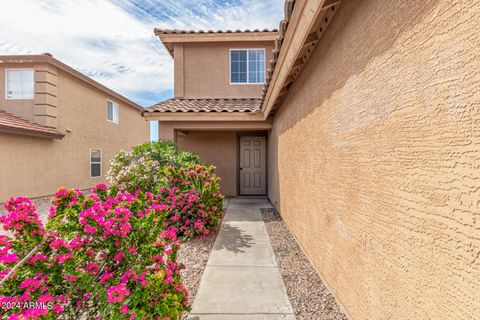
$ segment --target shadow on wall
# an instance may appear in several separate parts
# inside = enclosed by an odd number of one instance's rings
[[[231,225],[226,221],[222,226],[221,233],[218,235],[221,236],[223,241],[216,241],[213,250],[220,250],[225,249],[232,252],[237,253],[241,253],[245,252],[244,248],[250,248],[254,244],[252,235],[247,234],[239,228]]]

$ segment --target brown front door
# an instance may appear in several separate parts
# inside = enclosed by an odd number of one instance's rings
[[[263,136],[242,136],[240,139],[240,195],[266,195],[266,138]]]

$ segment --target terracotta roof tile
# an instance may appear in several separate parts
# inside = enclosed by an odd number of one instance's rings
[[[147,108],[145,108],[144,113],[161,112],[255,112],[259,110],[260,104],[260,99],[254,98],[210,99],[174,99],[169,99]]]
[[[155,28],[155,34],[196,34],[213,33],[217,34],[218,33],[240,33],[261,32],[278,32],[278,29],[248,29],[242,30],[238,29],[234,30],[194,30],[172,29],[167,29]]]
[[[319,23],[321,24],[315,26],[316,30],[310,30],[309,36],[313,34],[316,37],[308,43],[307,41],[310,37],[305,40],[304,46],[305,50],[301,51],[302,57],[297,57],[298,65],[296,62],[290,69],[289,78],[282,84],[283,86],[280,95],[276,97],[273,106],[279,106],[285,97],[290,85],[295,81],[304,66],[310,57],[310,54],[313,50],[319,41],[321,36],[335,12],[336,7],[341,3],[341,0],[327,0],[322,3],[325,19]],[[278,35],[274,42],[275,46],[272,52],[272,59],[267,64],[266,69],[266,77],[264,86],[262,92],[261,104],[260,109],[265,108],[265,100],[278,60],[287,31],[295,6],[297,0],[285,0],[284,9],[284,19],[280,21]]]
[[[61,138],[65,135],[52,128],[47,127],[31,122],[9,113],[3,110],[0,110],[0,131],[7,132],[22,134],[45,137],[48,138]]]

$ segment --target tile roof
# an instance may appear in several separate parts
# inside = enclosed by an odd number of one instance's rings
[[[254,98],[242,98],[220,99],[189,99],[173,98],[161,102],[145,109],[143,113],[162,112],[237,112],[255,112],[259,110],[260,104],[260,99]]]
[[[9,113],[3,110],[0,110],[0,131],[20,134],[36,136],[48,138],[53,138],[60,139],[65,135],[52,128],[46,127],[39,124],[34,123]]]
[[[336,8],[341,2],[341,0],[325,0],[322,5],[322,17],[323,17],[318,25],[312,26],[313,29],[309,31],[308,36],[303,45],[300,55],[290,69],[289,75],[285,82],[282,85],[282,90],[275,100],[274,105],[274,109],[279,107],[286,95],[291,85],[296,79],[309,59],[311,54],[325,31],[333,16]],[[262,90],[261,106],[262,112],[265,107],[264,103],[271,82],[273,77],[278,60],[290,21],[291,20],[296,2],[296,0],[285,0],[284,9],[284,19],[280,21],[278,35],[275,41],[275,47],[272,52],[272,58],[267,64],[266,77],[265,84]]]
[[[264,32],[278,32],[278,29],[254,29],[252,30],[248,29],[242,30],[238,29],[234,30],[216,30],[218,31],[212,30],[194,30],[172,29],[167,29],[155,28],[154,31],[156,35],[163,34],[201,34],[208,33],[212,34],[212,33],[216,34],[221,33],[241,33]]]

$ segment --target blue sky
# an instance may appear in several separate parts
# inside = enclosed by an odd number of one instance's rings
[[[47,52],[51,53],[58,59],[143,106],[148,106],[173,96],[173,62],[161,43],[153,34],[153,28],[205,29],[233,29],[276,28],[283,15],[283,0],[137,0],[3,0],[1,5],[0,18],[0,54],[37,54]]]

